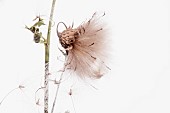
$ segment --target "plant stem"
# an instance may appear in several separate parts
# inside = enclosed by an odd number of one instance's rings
[[[62,70],[62,74],[61,72],[60,78],[58,82],[57,89],[55,95],[55,96],[52,107],[51,113],[53,113],[56,102],[59,90],[61,83],[64,72],[66,70],[66,66],[68,65],[64,64],[64,66]]]
[[[59,90],[62,78],[63,74],[63,71],[60,77],[59,82],[59,83],[57,87],[56,94],[55,92],[55,97],[53,103],[51,111],[51,113],[53,113],[56,102]]]
[[[45,72],[44,85],[44,89],[45,87],[44,92],[44,113],[48,113],[48,107],[49,93],[49,85],[48,80],[49,76],[48,78],[49,74],[48,75],[49,71],[49,63],[45,63]]]
[[[44,113],[48,113],[48,108],[49,94],[49,85],[48,81],[49,77],[49,56],[50,42],[51,28],[52,24],[53,16],[55,5],[56,0],[53,0],[51,10],[49,23],[48,27],[47,38],[47,43],[45,45],[45,70],[44,85],[45,89],[44,90]]]

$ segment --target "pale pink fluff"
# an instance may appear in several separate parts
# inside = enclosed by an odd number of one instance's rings
[[[105,62],[104,62],[107,55],[107,37],[108,39],[107,31],[103,22],[101,21],[105,13],[104,13],[101,15],[94,13],[91,19],[82,23],[81,25],[74,29],[71,27],[67,28],[65,31],[68,29],[70,29],[78,32],[78,36],[79,37],[75,38],[75,42],[73,43],[71,48],[67,49],[65,48],[68,54],[67,53],[66,60],[66,67],[67,71],[72,71],[77,75],[82,78],[86,78],[86,77],[90,78],[97,79],[101,78],[110,68],[106,66]],[[60,33],[59,39],[61,38],[62,33]],[[64,40],[66,39],[65,37]]]

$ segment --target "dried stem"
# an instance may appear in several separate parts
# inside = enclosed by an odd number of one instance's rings
[[[51,113],[53,113],[56,102],[59,90],[62,79],[63,74],[66,68],[66,66],[65,64],[61,74],[60,78],[58,82],[56,91],[55,96],[53,103],[53,104],[52,108]]]
[[[7,96],[17,89],[19,89],[17,88],[19,87],[15,88],[12,90],[7,94],[5,96],[0,103],[0,106],[4,100],[5,100]]]
[[[45,45],[45,70],[44,85],[45,89],[44,90],[44,113],[48,113],[48,107],[49,93],[49,85],[48,81],[49,75],[49,55],[50,41],[51,29],[53,17],[54,7],[55,9],[55,4],[56,0],[53,0],[51,10],[49,23],[48,28],[47,39],[47,43]]]
[[[18,87],[13,89],[5,95],[5,96],[0,102],[0,106],[6,98],[6,97],[10,96],[8,95],[10,94],[14,91],[18,89],[26,88],[24,86],[20,85]]]
[[[57,83],[57,87],[54,100],[53,103],[52,110],[51,108],[51,113],[53,113],[56,102],[59,90],[62,78],[63,74],[63,72],[60,77],[58,84],[59,83],[58,85]]]
[[[76,113],[76,111],[73,99],[72,94],[70,94],[71,99],[74,111]],[[71,89],[70,88],[70,90],[71,90]]]
[[[49,85],[48,80],[49,76],[48,78],[49,73],[48,75],[49,71],[49,63],[45,63],[45,76],[44,80],[45,78],[44,83],[44,113],[48,113],[48,107],[49,93]]]

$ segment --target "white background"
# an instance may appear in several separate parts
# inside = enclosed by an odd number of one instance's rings
[[[74,21],[75,26],[90,17],[96,11],[106,11],[106,21],[109,25],[112,32],[113,44],[113,58],[111,59],[113,62],[111,66],[112,70],[111,72],[100,80],[89,83],[83,83],[67,84],[68,79],[62,86],[60,90],[57,104],[55,109],[55,113],[64,113],[64,111],[68,110],[72,113],[74,113],[74,111],[70,96],[68,94],[70,87],[73,91],[72,99],[73,98],[75,108],[77,113],[170,113],[170,40],[169,36],[170,30],[170,18],[168,18],[169,6],[168,0],[97,0],[57,0],[54,17],[54,22],[64,21],[68,25]],[[10,91],[20,85],[24,85],[26,89],[16,90],[9,95],[4,101],[0,107],[0,113],[42,113],[42,97],[40,100],[40,106],[35,105],[35,91],[41,86],[44,73],[44,49],[43,45],[34,43],[32,33],[25,29],[25,25],[29,26],[33,24],[32,20],[39,14],[48,21],[51,4],[51,1],[47,0],[0,0],[0,100]],[[50,70],[52,75],[57,76],[57,70],[59,70],[57,56],[59,56],[59,52],[57,48],[56,25],[56,23],[52,29],[50,64]],[[50,100],[53,100],[54,92],[56,88],[51,82]],[[91,84],[99,90],[96,90],[89,85]],[[41,97],[42,89],[37,95]],[[50,102],[50,110],[51,106],[52,102]]]

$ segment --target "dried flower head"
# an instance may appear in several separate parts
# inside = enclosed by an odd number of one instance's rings
[[[104,56],[106,56],[107,51],[105,48],[107,45],[106,41],[107,39],[107,31],[104,27],[104,24],[100,21],[101,19],[105,14],[100,15],[96,13],[94,13],[92,17],[92,18],[87,21],[84,22],[76,28],[73,28],[73,25],[68,27],[62,22],[59,22],[57,26],[57,34],[59,38],[59,41],[66,52],[66,68],[68,71],[72,71],[76,73],[79,77],[84,78],[88,77],[91,78],[101,78],[109,68],[105,65],[104,60]],[[58,30],[58,25],[62,23],[65,27],[66,29],[62,32],[60,33]]]

